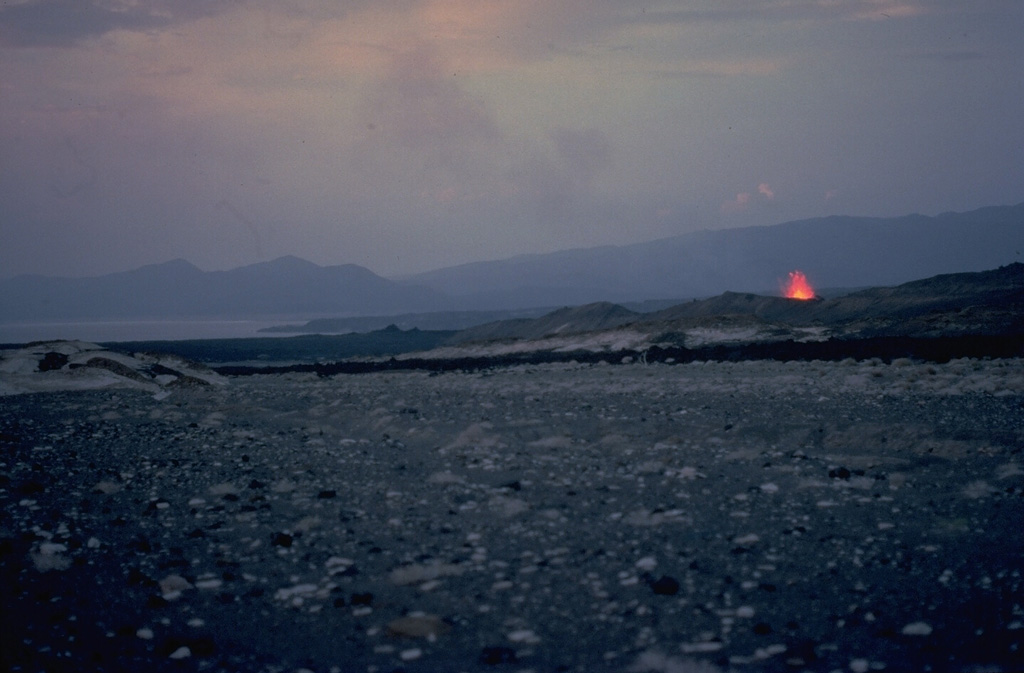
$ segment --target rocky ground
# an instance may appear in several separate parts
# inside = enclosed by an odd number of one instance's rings
[[[1019,531],[1024,512],[1024,369],[1020,360],[959,360],[939,365],[897,362],[532,365],[466,373],[390,372],[326,378],[299,374],[231,378],[225,385],[61,391],[0,396],[0,655],[4,670],[419,671],[1015,671],[1024,660],[1024,545]]]

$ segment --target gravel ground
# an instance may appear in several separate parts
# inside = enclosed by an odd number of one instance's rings
[[[384,373],[321,379],[301,374],[235,378],[226,386],[180,388],[170,394],[111,389],[0,396],[0,587],[4,670],[417,671],[1015,671],[1024,663],[1024,546],[1020,532],[1024,509],[1024,367],[1019,360],[961,361],[940,365],[877,362],[526,366],[471,373]]]

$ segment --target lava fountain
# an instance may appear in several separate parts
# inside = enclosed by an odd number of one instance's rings
[[[796,270],[789,273],[789,281],[784,290],[784,296],[793,299],[807,300],[814,299],[816,295],[803,272]]]

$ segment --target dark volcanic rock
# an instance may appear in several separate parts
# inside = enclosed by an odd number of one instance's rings
[[[324,378],[311,373],[233,379],[229,385],[177,390],[169,397],[138,389],[0,396],[0,603],[7,618],[0,633],[0,663],[4,670],[457,671],[852,671],[891,670],[1016,671],[1024,642],[1021,520],[1024,516],[1024,378],[1019,360],[955,360],[945,364],[854,362],[756,362],[607,366],[596,364],[527,365],[470,372],[384,372]]]

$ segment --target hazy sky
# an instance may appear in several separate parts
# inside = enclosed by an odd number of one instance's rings
[[[522,253],[649,240],[700,229],[765,224],[828,214],[883,215],[928,214],[1021,202],[1024,195],[1024,2],[1017,0],[5,0],[0,3],[0,277],[24,273],[94,275],[182,257],[209,271],[293,254],[321,264],[357,263],[388,275]]]

